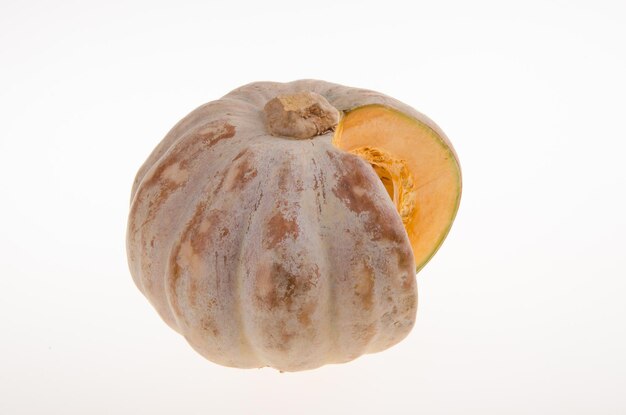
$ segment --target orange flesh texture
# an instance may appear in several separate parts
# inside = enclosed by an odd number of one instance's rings
[[[351,110],[344,115],[333,138],[333,143],[336,147],[362,157],[370,163],[383,183],[401,216],[412,247],[418,272],[426,264],[435,253],[445,238],[451,226],[459,206],[461,191],[461,177],[460,168],[452,151],[443,138],[438,135],[433,129],[420,121],[393,109],[379,105],[368,105]]]

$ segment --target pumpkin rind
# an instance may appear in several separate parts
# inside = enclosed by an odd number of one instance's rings
[[[312,369],[328,363],[346,362],[366,353],[384,350],[403,339],[413,327],[417,305],[414,256],[400,217],[383,184],[367,161],[332,146],[332,133],[302,140],[271,136],[266,130],[262,111],[265,104],[277,95],[311,91],[321,95],[340,111],[372,103],[388,106],[416,117],[439,131],[432,122],[403,104],[377,93],[314,80],[306,80],[283,84],[263,82],[240,87],[223,98],[199,107],[178,123],[160,143],[140,169],[133,186],[127,236],[129,266],[135,282],[164,320],[206,358],[222,365],[245,368],[270,366],[283,371]]]

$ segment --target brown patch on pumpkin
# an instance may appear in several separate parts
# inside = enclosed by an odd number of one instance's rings
[[[300,192],[304,190],[304,185],[302,179],[297,177],[299,175],[294,173],[294,167],[290,162],[295,158],[290,154],[285,154],[286,160],[281,166],[278,172],[278,187],[281,192],[289,192],[293,190]]]
[[[215,145],[221,141],[226,139],[231,138],[235,135],[236,130],[234,126],[230,124],[226,121],[216,121],[209,124],[198,132],[198,135],[209,148]]]
[[[226,213],[217,209],[213,209],[207,212],[197,211],[196,213],[190,222],[193,226],[189,228],[189,230],[185,236],[189,238],[194,252],[201,255],[207,251],[211,244],[210,244],[217,235],[222,239],[229,233],[228,229],[220,225],[224,223]]]
[[[296,220],[286,218],[282,212],[278,211],[269,219],[267,226],[264,241],[264,247],[270,249],[274,248],[281,242],[288,238],[296,239],[299,234],[299,227]]]
[[[389,211],[371,196],[378,190],[364,172],[363,168],[372,168],[367,166],[356,156],[349,154],[342,154],[338,156],[328,150],[329,157],[337,169],[337,184],[332,190],[336,197],[340,199],[348,209],[360,215],[366,215],[364,223],[365,230],[370,233],[371,239],[375,241],[383,239],[398,243],[404,242],[404,232],[399,216],[395,210]],[[398,220],[391,216],[396,215]]]
[[[200,265],[201,258],[201,247],[206,245],[208,241],[208,228],[210,222],[203,222],[204,217],[208,202],[204,201],[197,204],[193,215],[186,225],[178,240],[171,252],[168,271],[167,286],[168,291],[172,294],[170,297],[170,303],[178,316],[180,312],[177,299],[177,288],[178,281],[181,275],[181,263],[186,262],[191,275],[189,299],[191,304],[196,304],[195,293],[197,289],[197,284],[193,277],[199,277],[194,273]],[[207,231],[203,233],[199,231],[202,223]]]
[[[187,261],[196,266],[209,244],[209,239],[216,231],[219,224],[223,223],[222,219],[226,216],[225,212],[216,209],[206,212],[211,200],[207,199],[198,203],[191,218],[185,225],[179,239],[179,243],[175,245],[172,251],[172,261],[177,265],[178,261],[182,260],[182,256],[186,257]],[[220,227],[219,236],[223,239],[229,234],[229,230],[225,227]],[[213,193],[214,197],[225,178],[223,174],[221,179]],[[170,284],[175,285],[178,278],[178,274],[170,280]]]
[[[226,213],[217,209],[207,210],[210,202],[206,200],[197,204],[194,213],[186,224],[171,253],[167,277],[167,288],[171,307],[175,315],[182,317],[184,311],[178,303],[186,298],[190,307],[194,308],[206,299],[202,292],[205,288],[204,280],[210,260],[208,255],[216,243],[216,239],[222,239],[228,234],[228,230],[221,225]],[[215,306],[215,300],[210,300],[202,307],[207,307],[207,312]],[[216,335],[218,334],[217,328],[206,326],[206,321],[203,327]],[[214,273],[218,290],[220,276],[216,269]],[[184,276],[186,284],[180,284],[179,279]],[[215,265],[217,268],[217,252],[215,258]],[[185,292],[181,292],[182,287],[186,287]]]
[[[354,291],[361,304],[365,310],[370,310],[373,304],[374,292],[375,276],[373,268],[368,264],[364,262],[361,268],[359,268],[355,277]]]
[[[217,185],[213,191],[213,196],[215,196],[221,189],[223,185],[227,175],[227,172],[219,172],[213,177],[220,177],[220,179]]]
[[[177,259],[180,248],[179,245],[172,253],[168,266],[167,273],[168,278],[167,281],[167,290],[171,295],[168,296],[170,307],[172,310],[174,315],[180,315],[181,311],[176,294],[176,286],[178,281],[180,277],[181,270]]]
[[[218,337],[220,334],[220,332],[216,325],[215,321],[212,317],[204,316],[200,321],[200,326],[205,332],[209,333],[214,337]]]
[[[228,180],[228,190],[242,190],[246,185],[249,182],[257,176],[257,170],[251,161],[251,152],[247,149],[245,149],[237,155],[233,161],[237,160],[241,160],[227,172]]]
[[[316,308],[316,303],[312,301],[304,303],[297,313],[298,322],[302,325],[306,327],[311,324],[311,316]]]
[[[144,178],[138,186],[130,216],[135,214],[139,204],[148,201],[147,211],[142,226],[153,220],[157,212],[175,191],[186,184],[190,175],[189,169],[194,161],[205,151],[223,140],[231,138],[235,135],[235,127],[224,120],[218,120],[210,123],[188,137],[180,140],[171,147],[162,159],[158,161],[154,170],[149,176]]]
[[[232,138],[235,133],[235,127],[227,122],[228,121],[215,121],[210,123],[186,140],[179,140],[168,152],[164,158],[160,161],[153,174],[146,180],[142,180],[143,187],[152,187],[165,178],[167,182],[167,177],[164,177],[164,172],[176,164],[180,165],[179,169],[185,169],[199,156],[201,152],[213,146],[224,139]],[[197,145],[202,142],[205,146]]]
[[[167,181],[171,181],[175,185],[179,185],[184,183],[188,180],[189,176],[189,171],[181,167],[181,163],[175,163],[167,167],[163,172],[163,179]]]
[[[259,266],[256,273],[255,298],[265,308],[269,310],[273,310],[280,307],[284,307],[289,311],[294,311],[293,307],[297,299],[307,293],[316,284],[319,277],[319,271],[316,267],[308,272],[296,274],[289,271],[280,263],[264,263]]]

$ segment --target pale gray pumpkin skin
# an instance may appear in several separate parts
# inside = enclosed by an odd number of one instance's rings
[[[379,178],[367,162],[331,145],[332,133],[302,140],[268,135],[262,107],[275,96],[310,90],[323,96],[340,112],[368,104],[381,104],[395,108],[433,126],[432,122],[407,106],[381,94],[315,80],[304,80],[287,83],[257,82],[238,88],[219,100],[200,106],[177,124],[157,146],[137,174],[133,188],[127,235],[128,262],[136,285],[156,309],[162,318],[206,358],[221,365],[243,368],[272,367],[282,371],[299,371],[352,360],[363,354],[384,350],[402,340],[414,326],[417,304],[414,257],[402,221]]]

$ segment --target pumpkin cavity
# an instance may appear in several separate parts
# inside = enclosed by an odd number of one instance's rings
[[[406,161],[402,159],[395,158],[384,150],[367,146],[354,149],[350,152],[366,160],[372,167],[383,184],[401,217],[405,228],[408,226],[409,221],[413,218],[416,207],[416,195],[413,177],[409,171]]]

